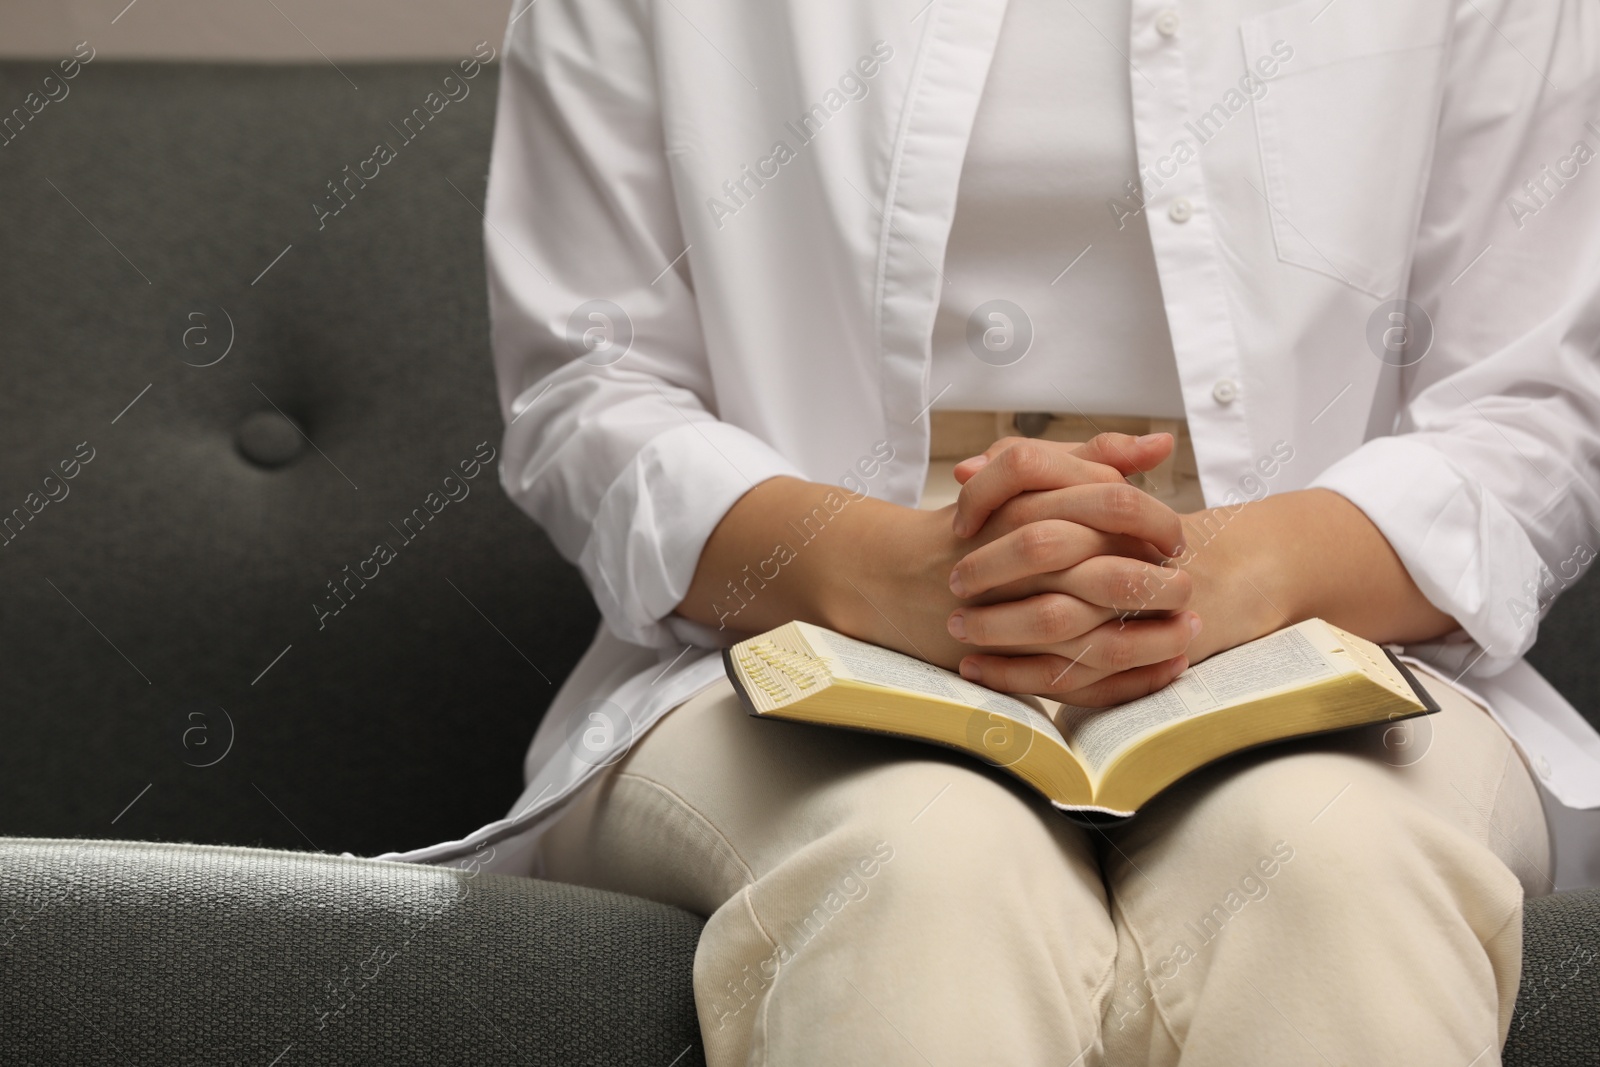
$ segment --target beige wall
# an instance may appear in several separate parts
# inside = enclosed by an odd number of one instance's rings
[[[89,40],[99,58],[124,58],[268,61],[376,60],[410,58],[455,58],[469,54],[477,42],[486,40],[499,50],[513,0],[135,0],[130,8],[127,0],[0,0],[0,57],[58,58],[70,54],[76,41]],[[515,0],[519,8],[529,0]]]

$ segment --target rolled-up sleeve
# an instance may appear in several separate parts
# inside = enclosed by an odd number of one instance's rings
[[[1542,611],[1594,559],[1600,515],[1600,9],[1592,3],[1515,4],[1478,1],[1459,5],[1430,181],[1419,224],[1408,297],[1431,319],[1433,343],[1419,361],[1402,371],[1400,415],[1393,435],[1375,438],[1322,473],[1312,484],[1337,491],[1361,508],[1385,535],[1427,599],[1457,620],[1471,644],[1472,674],[1493,675],[1511,665],[1533,645]]]
[[[800,470],[755,433],[719,418],[690,278],[692,260],[677,215],[656,89],[649,6],[639,0],[545,0],[518,8],[509,25],[502,70],[484,224],[493,353],[501,408],[506,421],[499,480],[511,499],[546,530],[562,555],[579,567],[610,629],[625,642],[664,647],[695,630],[667,618],[688,591],[704,542],[731,505],[760,480]]]

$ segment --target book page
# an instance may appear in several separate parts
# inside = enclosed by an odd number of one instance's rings
[[[1289,628],[1218,654],[1183,672],[1171,685],[1143,698],[1108,709],[1089,709],[1062,705],[1062,727],[1076,754],[1097,772],[1131,743],[1173,721],[1211,711],[1290,686],[1302,685],[1337,673],[1317,647],[1299,630]]]
[[[817,646],[817,651],[831,657],[855,680],[892,687],[972,706],[976,710],[1006,717],[1027,728],[1059,739],[1060,735],[1048,717],[1022,700],[972,683],[954,673],[912,657],[826,630],[808,626],[804,630],[807,640]]]

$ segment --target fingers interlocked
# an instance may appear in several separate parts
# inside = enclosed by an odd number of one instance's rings
[[[1057,696],[1072,703],[1096,705],[1131,699],[1165,685],[1187,665],[1183,654],[1199,627],[1198,615],[1184,611],[1193,590],[1187,573],[1169,560],[1185,553],[1182,522],[1170,507],[1125,482],[1124,475],[1158,463],[1172,447],[1165,435],[1137,438],[1104,434],[1081,446],[1027,439],[1005,439],[963,465],[965,480],[952,523],[958,536],[1004,531],[959,559],[949,578],[952,592],[975,602],[956,609],[947,622],[952,637],[995,652],[970,655],[961,662],[962,674],[992,688]]]

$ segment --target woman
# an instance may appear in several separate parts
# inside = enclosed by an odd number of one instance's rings
[[[1523,894],[1549,891],[1552,863],[1538,785],[1575,806],[1599,804],[1600,740],[1550,744],[1577,717],[1522,660],[1550,597],[1593,557],[1600,446],[1600,180],[1587,172],[1600,136],[1594,5],[1242,0],[1200,9],[963,0],[867,5],[542,0],[512,13],[485,217],[496,368],[506,419],[502,484],[585,575],[605,620],[529,750],[527,794],[506,820],[408,859],[493,855],[492,867],[646,894],[708,915],[694,980],[708,1063],[1495,1063],[1517,991]],[[737,710],[714,649],[797,616],[929,659],[995,688],[1084,705],[1114,704],[1165,684],[1189,663],[1310,615],[1407,648],[1443,710],[1412,730],[1359,730],[1236,756],[1181,781],[1124,828],[1099,834],[1065,823],[1002,773],[911,743],[754,721]]]

